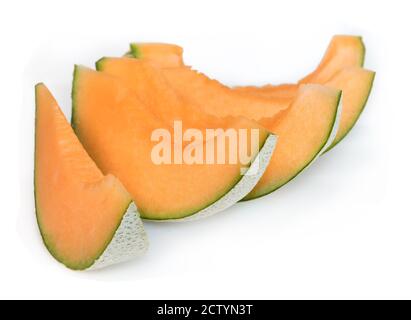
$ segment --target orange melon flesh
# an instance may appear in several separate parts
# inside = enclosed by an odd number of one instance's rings
[[[324,83],[333,77],[336,73],[345,68],[350,67],[362,67],[364,63],[365,53],[365,46],[360,36],[336,35],[332,39],[318,67],[311,73],[299,81],[299,83]],[[172,68],[184,66],[182,53],[183,49],[176,45],[168,44],[149,43],[145,44],[134,43],[130,45],[130,52],[127,54],[131,57],[149,60],[161,68]],[[288,89],[286,87],[282,89]]]
[[[130,46],[130,51],[125,55],[127,56],[141,58],[151,62],[160,67],[180,67],[184,65],[183,60],[183,50],[180,46],[171,44],[159,43],[132,43]]]
[[[199,129],[212,128],[227,128],[233,125],[233,120],[236,122],[241,121],[232,117],[219,118],[200,111],[200,108],[184,100],[171,88],[162,71],[147,61],[124,57],[122,58],[102,58],[96,64],[96,69],[116,77],[137,96],[140,101],[159,119],[171,126],[177,120],[184,121],[184,126],[188,128],[195,128]],[[257,124],[247,121],[255,126]]]
[[[156,143],[151,140],[151,134],[155,129],[169,128],[169,124],[156,116],[151,111],[139,98],[136,92],[126,86],[124,80],[112,76],[105,73],[93,71],[82,67],[76,67],[73,83],[73,123],[76,132],[86,149],[103,172],[113,172],[123,183],[138,206],[140,213],[144,218],[156,220],[177,219],[190,216],[207,207],[222,197],[237,184],[241,177],[242,164],[194,164],[190,165],[180,164],[155,164],[151,158],[151,151]],[[258,129],[260,134],[260,148],[268,136],[268,132],[257,125],[245,119],[234,120],[230,121],[233,128]],[[164,104],[163,109],[168,109]]]
[[[323,86],[319,85],[302,85],[299,89],[297,95],[292,104],[276,122],[269,124],[262,122],[269,130],[279,135],[279,140],[268,167],[263,176],[253,190],[246,196],[244,200],[248,200],[260,197],[276,190],[294,178],[316,159],[334,138],[335,129],[339,122],[338,115],[339,111],[338,107],[341,93],[341,91]]]
[[[258,122],[261,118],[272,118],[274,117],[289,107],[291,101],[288,99],[277,99],[275,100],[236,92],[232,89],[227,87],[215,80],[210,79],[205,75],[186,67],[176,68],[163,69],[163,73],[170,84],[177,92],[180,96],[185,97],[188,101],[201,107],[203,111],[219,117],[230,116],[241,116]]]
[[[334,87],[343,90],[343,109],[340,126],[334,142],[330,145],[329,150],[339,143],[348,133],[356,123],[361,113],[365,106],[372,88],[375,73],[361,68],[364,62],[365,50],[361,37],[351,36],[334,36],[320,64],[315,71],[308,75],[298,82],[299,84],[308,83],[316,83]],[[236,91],[270,99],[283,101],[288,98],[292,100],[298,89],[298,84],[288,84],[276,86],[267,85],[262,87],[241,87],[235,88]]]
[[[80,143],[51,94],[43,84],[38,84],[36,89],[35,182],[36,212],[39,225],[44,242],[51,253],[56,259],[70,268],[80,270],[90,268],[102,254],[112,239],[121,221],[131,202],[131,197],[121,183],[112,175],[104,176],[88,155]]]
[[[374,81],[375,72],[363,69],[359,67],[350,67],[340,71],[323,84],[325,85],[343,90],[343,109],[339,128],[335,139],[328,149],[330,149],[340,142],[349,132],[353,128],[366,104]],[[297,93],[299,85],[295,84],[293,85],[286,85],[272,86],[268,85],[263,87],[243,87],[239,89],[250,94],[261,96],[274,99],[284,99],[284,96],[288,96],[291,100]]]
[[[218,117],[202,111],[200,107],[187,99],[184,99],[174,91],[160,69],[143,60],[124,58],[102,58],[96,64],[96,69],[116,77],[121,83],[132,91],[138,98],[150,111],[154,115],[172,128],[174,121],[181,121],[185,128],[193,128],[201,130],[205,137],[207,129],[239,129],[243,128],[248,129],[252,128],[261,130],[260,141],[260,145],[264,142],[267,136],[267,131],[256,122],[247,119],[243,117]]]
[[[375,73],[373,72],[359,69],[364,64],[365,50],[362,38],[357,36],[338,35],[333,37],[323,58],[316,70],[299,81],[300,84],[307,83],[315,83],[333,86],[339,89],[343,89],[344,95],[343,101],[344,105],[340,127],[334,142],[330,147],[330,149],[340,142],[348,133],[357,121],[368,99],[372,86]],[[247,96],[256,96],[267,99],[272,102],[277,106],[272,110],[279,110],[283,109],[290,104],[297,94],[298,89],[298,85],[294,84],[283,84],[285,85],[256,87],[253,86],[233,88],[238,93],[242,93]],[[195,75],[191,72],[191,80],[188,80],[190,72],[186,69],[179,68],[172,71],[166,70],[166,75],[169,75],[169,80],[177,86],[181,88],[190,86],[198,91],[199,99],[205,100],[210,94],[210,92],[199,89],[201,82],[207,82],[206,77],[199,74]],[[240,110],[242,115],[256,120],[260,117],[270,116],[262,110],[257,110],[253,108],[247,112],[242,109]],[[231,108],[220,109],[221,104],[217,100],[214,110],[207,109],[216,115],[232,112]],[[167,55],[163,50],[163,60],[165,63],[168,59]],[[163,66],[171,67],[175,67],[178,65],[164,63]],[[352,70],[343,71],[346,67]],[[214,83],[214,87],[218,87],[218,83]],[[150,48],[154,51],[155,47]],[[239,111],[238,109],[233,112]]]
[[[233,88],[238,92],[243,92],[241,93],[256,95],[268,98],[285,99],[289,99],[291,102],[295,97],[298,91],[298,85],[294,84],[283,84],[279,85],[265,85],[260,87],[254,86],[245,86]]]
[[[299,83],[323,83],[329,80],[337,73],[343,69],[349,67],[362,67],[364,62],[365,54],[365,47],[361,37],[355,36],[338,35],[333,37],[324,56],[316,70],[299,81]]]
[[[254,198],[275,190],[290,180],[312,162],[325,145],[336,120],[336,114],[340,96],[339,90],[317,86],[303,86],[296,102],[292,107],[294,111],[290,112],[288,107],[292,101],[288,98],[282,109],[276,110],[271,117],[266,117],[267,114],[254,113],[260,124],[272,132],[281,134],[280,140],[273,155],[279,160],[272,158],[266,171],[257,186],[245,199]],[[202,106],[202,110],[217,116],[221,115],[220,110],[225,108],[230,106],[221,91],[223,86],[187,68],[174,68],[172,69],[162,69],[163,73],[168,80],[168,84],[186,101],[195,106]],[[104,58],[97,63],[97,69],[122,79],[131,88],[135,88],[134,92],[142,91],[139,96],[145,101],[158,96],[160,92],[150,92],[145,88],[144,79],[140,77],[145,73],[144,68],[136,68],[136,66],[143,66],[144,62],[136,59],[116,58]],[[174,116],[169,111],[179,113],[188,112],[173,106],[164,108],[173,97],[168,96],[164,101],[156,100],[156,105],[160,105],[159,113],[167,114],[166,118]],[[247,117],[249,112],[241,113],[237,109],[237,114]],[[197,110],[192,110],[192,114],[198,114]],[[217,105],[223,105],[224,108],[216,108]],[[254,109],[250,108],[244,109],[248,111]],[[145,91],[148,96],[143,96]],[[236,105],[231,105],[234,110]]]

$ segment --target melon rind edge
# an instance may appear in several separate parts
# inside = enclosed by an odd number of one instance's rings
[[[317,156],[312,162],[313,162],[320,156],[325,153],[328,149],[334,142],[336,138],[339,128],[343,110],[343,98],[344,94],[342,91],[341,94],[337,108],[337,110],[334,123],[331,132],[327,141]]]
[[[236,185],[231,190],[218,200],[209,206],[190,216],[178,219],[156,220],[144,219],[148,221],[163,223],[166,222],[180,222],[193,221],[209,217],[230,207],[245,197],[256,185],[264,173],[269,164],[277,143],[277,136],[273,134],[269,134],[262,147],[247,171]],[[256,172],[253,174],[247,174],[251,172]]]
[[[86,271],[101,269],[111,265],[127,261],[143,255],[147,251],[149,243],[147,235],[144,229],[143,223],[138,212],[134,202],[132,202],[123,216],[122,220],[109,244],[97,260]]]

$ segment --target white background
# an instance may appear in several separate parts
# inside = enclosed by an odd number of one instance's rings
[[[409,1],[213,1],[37,1],[2,1],[0,5],[0,78],[1,136],[0,298],[134,298],[138,299],[229,298],[411,298],[410,118],[411,26]],[[290,82],[298,79],[316,67],[333,34],[362,34],[367,47],[366,68],[377,71],[375,85],[366,109],[356,127],[340,145],[317,161],[308,171],[275,193],[258,200],[240,204],[210,219],[186,224],[145,224],[152,244],[149,253],[141,259],[98,272],[80,273],[67,270],[52,259],[42,244],[35,224],[32,194],[34,83],[44,81],[55,94],[66,114],[70,115],[70,86],[73,63],[91,65],[103,55],[122,55],[130,41],[174,42],[184,46],[187,63],[228,84],[256,84]]]

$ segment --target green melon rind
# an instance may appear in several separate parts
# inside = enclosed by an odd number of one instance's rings
[[[335,139],[330,145],[324,152],[325,153],[331,150],[345,138],[353,128],[359,119],[364,110],[370,96],[372,89],[375,77],[375,72],[373,72],[371,78],[369,82],[369,87],[368,85],[367,90],[364,94],[364,98],[360,108],[357,114],[352,120],[351,124],[350,125],[344,133],[339,139]]]
[[[140,49],[138,45],[135,43],[131,43],[130,46],[130,50],[129,52],[131,57],[138,58],[142,58],[142,54]]]
[[[277,137],[272,134],[268,134],[262,145],[260,145],[260,149],[254,160],[250,163],[250,167],[254,168],[260,160],[261,169],[254,175],[240,175],[232,182],[228,184],[226,189],[220,193],[216,195],[215,199],[199,208],[198,207],[186,209],[184,212],[180,212],[170,213],[167,218],[155,218],[156,213],[152,213],[138,209],[143,219],[153,221],[184,221],[193,220],[212,215],[225,209],[239,201],[255,187],[267,167],[272,154],[276,145]],[[73,82],[72,99],[73,103],[72,108],[72,126],[76,132],[76,102],[77,82],[79,66],[75,66],[73,78]],[[97,70],[101,70],[101,65],[105,58],[103,58],[96,62],[96,66]]]
[[[121,221],[117,227],[114,234],[104,248],[104,249],[98,257],[86,270],[94,270],[104,268],[108,266],[134,259],[134,258],[142,256],[148,249],[149,244],[147,235],[144,228],[143,224],[134,202],[131,202],[122,217]]]
[[[360,46],[360,63],[356,66],[360,67],[363,67],[365,62],[366,50],[366,49],[362,36],[356,36],[354,37],[358,39]],[[299,79],[298,84],[301,84],[318,83],[314,81],[315,82],[306,81],[305,79],[317,71],[315,69],[314,71],[300,80]],[[334,72],[334,75],[340,71],[341,71],[341,69]],[[129,53],[132,54],[132,52]]]
[[[330,126],[326,138],[323,143],[313,154],[312,158],[301,168],[291,177],[287,180],[279,184],[275,184],[271,186],[266,188],[262,191],[255,195],[247,196],[241,201],[248,201],[260,198],[273,192],[277,190],[288,183],[294,179],[299,175],[310,167],[318,158],[322,154],[327,150],[334,140],[337,133],[341,117],[342,111],[342,93],[341,91],[336,100],[333,121],[330,122]]]
[[[79,263],[74,263],[67,260],[59,254],[52,242],[44,231],[43,225],[41,219],[41,212],[38,205],[36,193],[37,193],[36,180],[37,165],[36,148],[37,139],[35,137],[34,158],[34,197],[36,218],[42,240],[49,253],[58,261],[70,269],[79,271],[100,269],[108,266],[114,264],[129,260],[142,255],[148,250],[148,238],[139,215],[133,202],[128,203],[126,207],[122,209],[122,217],[113,231],[108,237],[97,254],[86,261]],[[35,117],[35,127],[37,127],[37,111]]]
[[[121,219],[114,230],[110,235],[107,241],[102,245],[102,249],[93,257],[91,257],[87,260],[80,263],[74,263],[66,259],[60,255],[53,244],[43,230],[39,211],[36,200],[36,216],[40,232],[43,242],[50,253],[55,259],[70,269],[78,271],[93,270],[100,269],[115,264],[127,261],[143,255],[148,250],[148,239],[141,220],[133,202],[128,204]]]
[[[208,205],[203,209],[192,214],[181,218],[174,218],[159,220],[149,219],[156,222],[179,222],[194,221],[212,216],[228,208],[241,200],[253,189],[260,179],[265,171],[269,163],[277,143],[277,137],[273,134],[269,134],[262,147],[245,174],[240,179],[233,187],[221,197],[213,203]]]

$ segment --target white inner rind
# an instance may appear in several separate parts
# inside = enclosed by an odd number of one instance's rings
[[[155,222],[178,222],[191,221],[200,219],[211,216],[228,208],[242,199],[253,189],[260,179],[265,171],[269,163],[277,142],[277,136],[270,134],[265,141],[263,146],[251,165],[237,184],[227,193],[221,198],[206,208],[188,217],[178,219],[156,220],[149,220]]]
[[[94,270],[99,269],[138,257],[144,254],[148,248],[148,239],[140,216],[134,203],[132,201],[123,217],[120,225],[116,231],[110,243],[102,254],[88,270]]]

